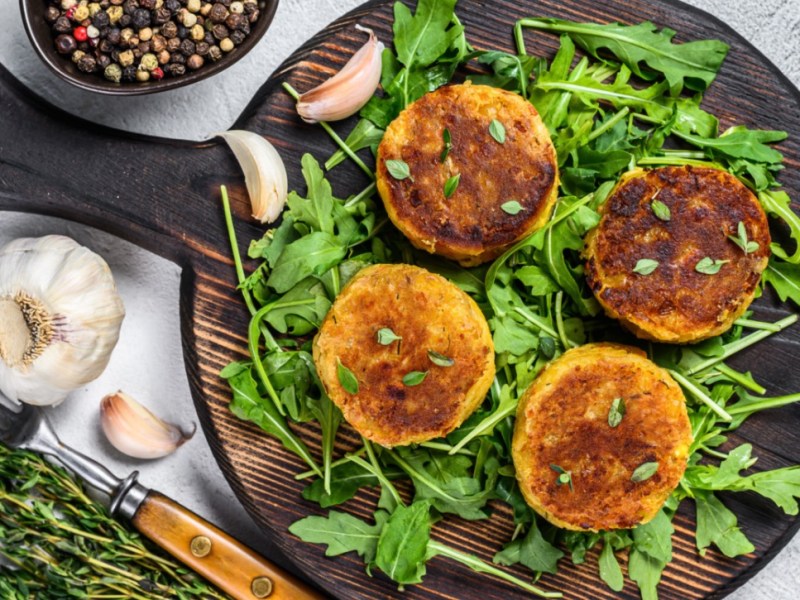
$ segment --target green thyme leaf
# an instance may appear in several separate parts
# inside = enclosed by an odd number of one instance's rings
[[[399,180],[410,179],[413,183],[413,178],[410,173],[410,169],[408,164],[402,160],[398,159],[391,159],[385,161],[386,168],[394,179]]]
[[[501,205],[501,209],[508,214],[515,215],[522,211],[523,209],[522,205],[518,201],[514,200],[511,200],[506,202]]]
[[[557,485],[569,485],[570,491],[574,491],[571,472],[565,470],[561,467],[551,463],[550,468],[555,471],[558,475],[556,482]]]
[[[654,198],[651,203],[651,207],[652,211],[657,218],[663,221],[670,221],[671,217],[671,212],[668,206],[661,201]]]
[[[494,140],[501,144],[504,144],[506,139],[506,130],[503,124],[497,119],[493,119],[489,126],[489,130],[490,134]]]
[[[454,359],[448,357],[442,354],[432,350],[428,350],[427,354],[430,361],[436,365],[442,367],[449,367],[453,366],[455,362]]]
[[[455,192],[458,187],[460,180],[460,173],[449,178],[446,182],[444,186],[444,194],[446,198],[450,198]]]
[[[645,462],[635,469],[631,477],[631,481],[636,482],[642,482],[647,480],[653,476],[658,470],[659,466],[659,462]]]
[[[695,267],[696,271],[703,274],[712,275],[717,274],[720,270],[723,264],[730,262],[729,260],[714,260],[709,257],[705,257],[698,262]]]
[[[620,424],[626,412],[626,406],[623,398],[620,397],[613,400],[608,414],[608,423],[610,427],[615,428]]]
[[[385,346],[391,344],[396,341],[402,340],[402,337],[397,335],[392,329],[388,328],[382,328],[377,331],[376,338],[378,343]]]
[[[452,148],[452,141],[451,134],[448,128],[445,128],[443,132],[443,139],[444,147],[439,160],[443,163],[446,159],[450,152]]]
[[[740,220],[737,227],[737,236],[729,235],[726,237],[733,242],[747,255],[758,250],[759,246],[757,242],[748,240],[745,224]]]
[[[405,375],[402,379],[403,384],[410,387],[416,386],[422,383],[427,376],[429,371],[411,371]]]
[[[346,392],[352,395],[358,394],[359,390],[359,384],[357,379],[353,373],[339,361],[337,359],[337,375],[340,383]]]
[[[633,270],[636,273],[643,275],[648,275],[655,271],[655,269],[659,266],[659,262],[655,260],[649,259],[641,259],[637,261],[637,262]]]

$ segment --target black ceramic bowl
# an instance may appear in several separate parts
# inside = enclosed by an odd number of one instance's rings
[[[78,70],[68,56],[61,55],[56,51],[51,26],[44,20],[44,14],[48,4],[46,0],[20,0],[20,8],[27,35],[39,56],[49,68],[64,80],[82,89],[99,93],[118,96],[147,94],[181,87],[204,79],[218,73],[238,61],[258,43],[272,22],[279,0],[258,0],[260,15],[257,21],[251,27],[251,32],[239,46],[216,62],[206,64],[196,71],[190,71],[183,75],[144,82],[129,82],[115,83],[106,79],[99,73],[84,73]]]

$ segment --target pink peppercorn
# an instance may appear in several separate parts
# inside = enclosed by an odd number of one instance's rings
[[[83,26],[79,26],[73,29],[73,36],[77,41],[82,42],[87,40],[88,38],[87,28]]]
[[[159,67],[157,67],[151,71],[151,77],[156,80],[161,80],[164,76],[163,70]]]

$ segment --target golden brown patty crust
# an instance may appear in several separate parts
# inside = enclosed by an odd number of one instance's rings
[[[533,105],[516,94],[489,86],[464,84],[443,87],[426,95],[406,108],[389,126],[379,147],[377,165],[377,186],[391,220],[418,248],[456,260],[467,266],[476,265],[497,257],[508,247],[545,223],[557,198],[558,178],[556,153],[547,130]],[[387,171],[386,160],[403,160],[409,167],[411,176],[402,180],[394,177]],[[493,119],[501,123],[505,132],[505,143],[497,142],[489,132]],[[458,186],[450,197],[445,197],[444,189],[448,179],[460,174]],[[515,200],[523,207],[517,214],[511,214],[501,206]],[[443,163],[441,159],[445,145],[444,131],[449,131],[452,146]]]
[[[767,218],[757,198],[734,176],[722,170],[685,166],[633,171],[623,176],[603,206],[601,223],[586,237],[587,279],[596,297],[610,317],[618,319],[639,338],[673,343],[690,343],[724,333],[749,305],[770,255],[770,237]],[[744,224],[748,240],[758,243],[758,248],[747,254],[727,236],[737,237],[739,222]],[[716,275],[697,272],[696,265],[705,258],[724,262]],[[634,269],[640,259],[656,260],[659,265],[648,275],[634,273]],[[655,198],[670,210],[669,220],[660,219],[651,207]]]
[[[417,443],[446,435],[461,424],[482,402],[495,375],[494,349],[488,325],[479,308],[469,296],[444,278],[414,265],[373,265],[360,271],[340,293],[322,324],[313,346],[314,361],[325,390],[350,424],[368,439],[387,447]],[[339,362],[351,371],[359,382],[357,394],[347,393],[336,372]],[[387,328],[402,339],[385,345],[378,342],[378,331]],[[419,385],[407,385],[402,380],[411,372],[428,373]],[[453,362],[450,366],[439,366],[430,359],[430,350]]]
[[[512,446],[512,454],[521,491],[530,506],[556,526],[576,530],[606,530],[633,527],[652,519],[679,482],[686,467],[692,436],[682,391],[668,373],[647,359],[640,350],[622,345],[603,343],[585,345],[567,352],[546,367],[520,399]],[[612,404],[618,397],[624,401],[625,413],[618,425],[611,427],[608,417]],[[658,462],[656,473],[642,481],[633,481],[634,473],[642,464]],[[558,484],[559,473],[554,466],[571,474],[572,488],[566,483]]]

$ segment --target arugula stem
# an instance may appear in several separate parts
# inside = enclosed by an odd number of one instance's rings
[[[454,455],[475,438],[485,434],[492,430],[495,426],[506,418],[514,414],[517,408],[517,403],[513,403],[503,410],[499,410],[487,417],[482,421],[466,436],[455,445],[449,452],[450,455]]]
[[[357,204],[366,198],[371,196],[375,193],[376,189],[376,182],[373,181],[363,190],[343,204],[344,208],[349,208]]]
[[[386,451],[402,470],[413,479],[418,480],[431,489],[436,490],[442,498],[452,502],[457,503],[459,499],[446,492],[439,486],[435,480],[431,479],[427,473],[422,471],[417,470],[408,463],[397,453],[391,450]]]
[[[362,458],[354,455],[348,455],[346,459],[360,466],[377,478],[382,486],[388,489],[399,506],[403,506],[405,505],[399,493],[396,488],[385,476],[379,467],[367,462]]]
[[[327,122],[321,121],[319,123],[322,127],[346,155],[358,165],[361,169],[370,179],[375,180],[375,173],[360,159],[346,143]],[[282,87],[295,101],[299,100],[300,95],[288,82],[283,82]]]
[[[515,307],[513,310],[527,321],[542,331],[555,339],[560,337],[559,333],[550,326],[544,318],[533,314],[519,307]]]
[[[319,474],[313,470],[308,470],[294,476],[294,480],[302,480],[310,478]],[[340,466],[345,463],[352,462],[348,457],[344,457],[330,463],[331,469]],[[356,456],[361,456],[366,451],[363,447],[350,454]]]
[[[693,375],[726,360],[731,356],[763,340],[777,332],[785,329],[798,321],[798,315],[794,314],[786,317],[774,323],[778,329],[775,331],[762,330],[751,334],[736,341],[723,345],[724,350],[722,355],[716,357],[712,357],[696,365],[687,371],[687,375]]]
[[[684,158],[675,158],[655,156],[643,157],[637,160],[637,165],[664,165],[677,166],[688,165],[704,167],[716,167],[715,163],[707,161]]]
[[[775,408],[795,403],[800,401],[800,393],[789,395],[763,399],[757,402],[750,403],[742,406],[732,406],[727,410],[732,415],[761,411],[766,409]]]
[[[246,279],[238,247],[238,243],[233,224],[231,209],[226,186],[222,185],[220,189],[226,226],[232,252],[238,282],[243,298],[252,316],[257,312],[251,296],[250,291],[241,286]]]
[[[562,313],[563,295],[563,291],[559,291],[556,295],[556,303],[555,310],[556,324],[558,331],[558,335],[562,343],[565,350],[568,350],[578,345],[574,343],[567,337],[564,326]]]
[[[743,387],[757,394],[762,395],[766,393],[766,389],[757,383],[748,379],[745,375],[723,363],[719,363],[715,368],[721,374]]]
[[[733,324],[752,329],[764,330],[776,333],[781,330],[777,324],[768,322],[739,318]]]
[[[447,452],[450,454],[461,454],[467,456],[476,456],[476,453],[465,449],[461,449],[454,451],[454,446],[445,443],[437,442],[424,442],[418,445],[432,450]]]
[[[585,144],[589,144],[593,140],[602,135],[607,131],[614,127],[617,123],[628,115],[630,111],[629,107],[624,107],[616,113],[613,117],[591,132],[587,137]]]
[[[728,455],[705,446],[701,446],[702,451],[721,460],[724,460],[728,458]]]
[[[719,417],[724,421],[729,422],[733,420],[730,414],[721,407],[701,389],[690,380],[674,370],[668,369],[670,374],[681,386],[697,399],[707,406]]]
[[[476,572],[492,575],[498,578],[513,584],[542,598],[562,598],[563,594],[559,592],[549,592],[531,584],[495,566],[483,561],[475,556],[455,549],[435,540],[431,539],[428,544],[429,553],[445,557],[455,561],[468,567]]]

